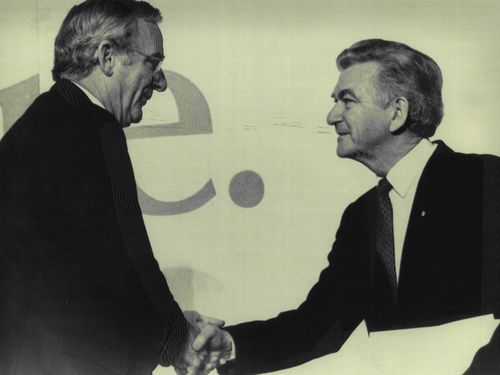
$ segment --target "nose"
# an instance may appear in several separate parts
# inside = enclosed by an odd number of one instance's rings
[[[161,92],[165,91],[167,87],[167,81],[162,69],[159,70],[159,71],[154,74],[152,82],[153,88],[155,90]]]
[[[342,121],[342,114],[343,112],[340,103],[336,103],[330,111],[327,116],[327,121],[328,125],[335,126]]]

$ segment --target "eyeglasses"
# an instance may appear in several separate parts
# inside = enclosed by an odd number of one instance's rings
[[[151,55],[147,55],[137,50],[133,49],[130,51],[135,52],[144,57],[146,61],[150,63],[152,67],[153,75],[157,73],[161,68],[161,65],[165,57],[166,56],[160,55],[161,56]]]

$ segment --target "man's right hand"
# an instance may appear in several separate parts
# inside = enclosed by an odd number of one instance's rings
[[[224,321],[217,319],[203,316],[194,311],[186,311],[184,314],[188,323],[188,337],[180,354],[174,365],[177,374],[182,375],[205,375],[218,366],[223,364],[230,358],[232,350],[232,339],[229,333],[220,329],[224,325]]]

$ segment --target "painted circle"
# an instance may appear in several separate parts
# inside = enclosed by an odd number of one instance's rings
[[[254,171],[247,170],[245,171],[241,171],[232,177],[229,187],[229,193],[231,198],[236,205],[245,208],[250,208],[259,204],[263,198],[264,194],[264,184],[262,178]]]

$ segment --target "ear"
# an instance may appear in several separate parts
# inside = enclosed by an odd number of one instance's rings
[[[391,133],[395,133],[401,129],[405,123],[408,116],[409,104],[408,100],[404,97],[399,97],[394,99],[393,103],[390,108],[393,108],[393,115],[390,121],[390,125],[389,129]]]
[[[113,70],[115,66],[117,57],[117,52],[112,43],[108,40],[102,40],[99,44],[95,53],[95,57],[97,58],[99,67],[103,73],[105,75],[109,77],[113,74]]]

